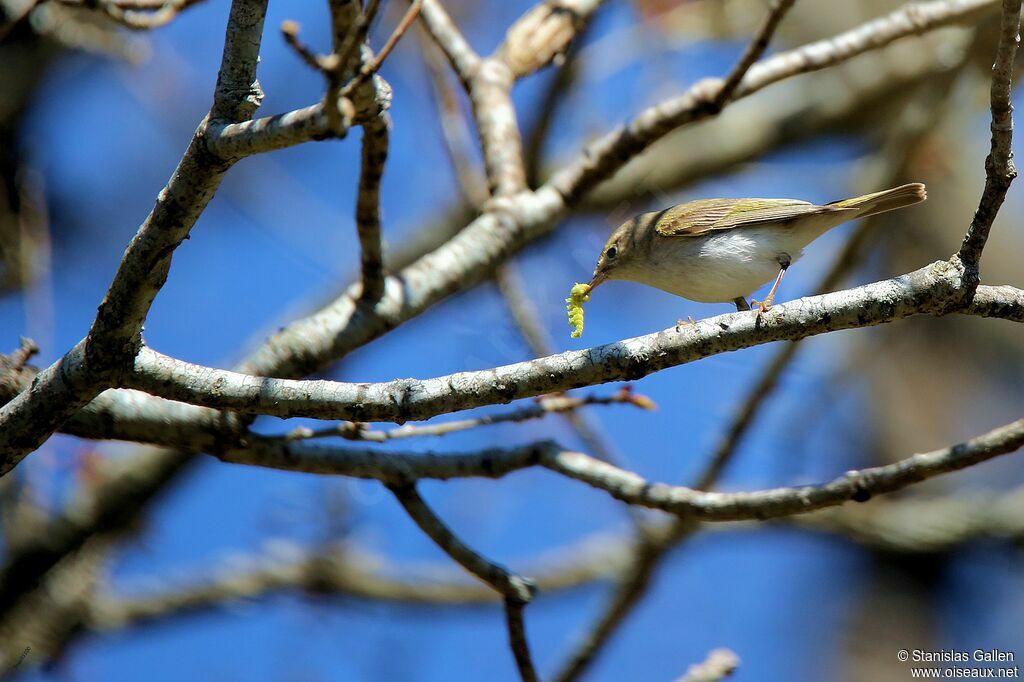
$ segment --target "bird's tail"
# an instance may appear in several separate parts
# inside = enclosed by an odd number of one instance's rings
[[[924,201],[927,197],[925,185],[920,183],[911,183],[894,188],[853,198],[832,202],[827,205],[860,210],[857,217],[865,217],[909,206]]]

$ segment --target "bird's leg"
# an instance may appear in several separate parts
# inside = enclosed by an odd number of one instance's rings
[[[734,299],[734,303],[736,306],[738,312],[750,311],[750,306],[744,297],[738,297]]]
[[[676,331],[679,332],[682,327],[690,326],[696,323],[692,316],[688,316],[687,320],[678,319],[676,325]]]
[[[751,301],[757,305],[759,314],[766,313],[771,307],[777,290],[781,282],[786,271],[791,264],[791,257],[785,253],[779,253],[777,260],[780,266],[780,270],[766,298],[761,302]]]

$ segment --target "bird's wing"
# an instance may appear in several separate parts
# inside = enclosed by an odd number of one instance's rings
[[[844,210],[835,206],[820,206],[801,201],[788,199],[708,199],[689,202],[665,210],[655,217],[657,233],[663,236],[700,236],[714,230],[726,230],[741,226],[758,225],[788,221],[805,215]]]

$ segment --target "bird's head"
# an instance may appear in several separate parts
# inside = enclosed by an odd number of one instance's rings
[[[630,219],[617,228],[608,239],[599,256],[590,285],[592,289],[606,280],[621,279],[631,279],[630,272],[632,268],[637,262],[636,258],[640,250],[638,246],[647,213]]]

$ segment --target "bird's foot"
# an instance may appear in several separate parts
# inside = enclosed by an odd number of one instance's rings
[[[679,332],[681,327],[689,326],[695,324],[695,320],[690,315],[686,320],[678,319],[676,325],[676,331]]]

